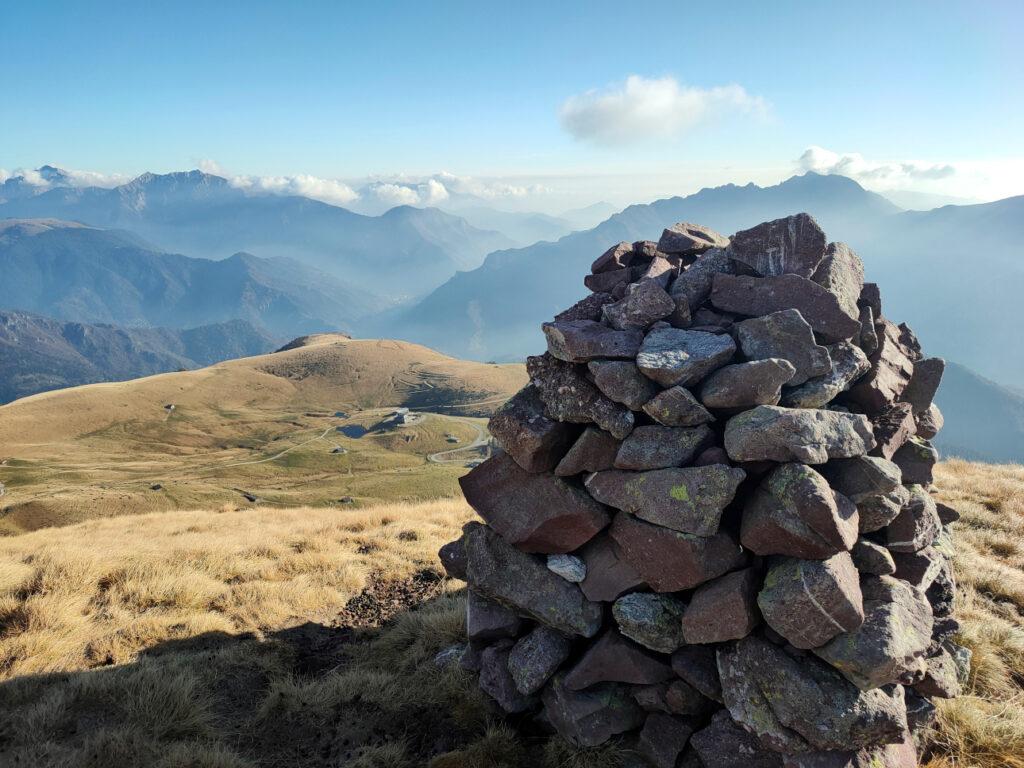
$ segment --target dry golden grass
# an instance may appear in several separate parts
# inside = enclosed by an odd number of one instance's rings
[[[464,632],[462,596],[444,583],[421,608],[401,613],[384,630],[346,631],[336,615],[379,574],[398,581],[434,565],[437,546],[453,537],[472,512],[457,501],[342,511],[321,509],[182,512],[103,520],[0,540],[0,675],[0,764],[47,767],[160,768],[408,767],[430,764],[431,768],[574,768],[621,765],[621,755],[614,747],[578,752],[555,740],[519,737],[496,718],[468,675],[431,663],[437,652],[460,639]],[[1024,748],[1024,469],[951,461],[938,468],[941,496],[964,514],[956,529],[961,641],[974,651],[969,685],[962,699],[941,703],[928,766],[932,768],[1023,768]]]

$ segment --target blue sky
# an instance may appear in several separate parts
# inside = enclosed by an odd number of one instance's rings
[[[116,176],[203,166],[238,175],[358,180],[369,176],[419,178],[440,172],[545,191],[570,190],[578,198],[643,199],[727,181],[770,183],[805,167],[845,171],[877,189],[912,189],[984,199],[1024,193],[1024,61],[1018,47],[1024,8],[1020,1],[839,3],[531,2],[344,3],[340,2],[65,3],[40,1],[0,7],[3,46],[0,169],[32,168],[46,162]],[[812,145],[822,151],[796,162]]]

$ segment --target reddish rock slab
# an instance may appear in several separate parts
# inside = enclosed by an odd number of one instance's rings
[[[800,386],[784,388],[781,403],[788,407],[816,408],[825,406],[834,400],[837,396],[846,391],[863,375],[869,370],[870,364],[865,354],[861,349],[849,342],[840,342],[827,347],[832,363],[832,369],[826,374],[810,379]]]
[[[665,659],[624,637],[617,630],[609,629],[589,647],[565,678],[565,685],[571,690],[582,690],[603,682],[617,682],[635,684],[652,684],[673,679],[674,674]]]
[[[555,476],[566,477],[586,472],[590,473],[613,468],[615,459],[621,443],[608,433],[595,427],[587,427],[565,454],[554,470]]]
[[[459,480],[467,502],[501,535],[510,543],[524,551],[543,553],[564,553],[573,551],[588,541],[611,521],[607,510],[584,491],[554,476],[526,472],[506,454],[499,454],[477,466]]]
[[[649,715],[640,733],[638,741],[638,750],[654,768],[676,768],[678,759],[683,752],[692,733],[691,722],[682,717],[659,713]]]
[[[624,405],[634,411],[639,411],[644,405],[661,391],[657,384],[642,374],[633,361],[615,360],[595,360],[588,363],[588,369],[598,389],[611,400]]]
[[[556,466],[576,439],[579,432],[578,427],[549,419],[544,412],[544,405],[535,386],[529,385],[521,390],[499,409],[490,420],[488,427],[490,433],[504,450],[525,470],[533,473],[548,472]]]
[[[910,499],[904,506],[898,515],[884,530],[884,542],[886,547],[893,552],[909,553],[923,549],[934,543],[942,529],[942,525],[937,513],[936,503],[930,494],[920,485],[911,485],[906,487],[910,493]]]
[[[644,336],[637,330],[615,330],[601,323],[588,320],[576,320],[574,321],[556,321],[542,324],[542,329],[547,339],[548,350],[550,354],[561,360],[572,363],[581,363],[600,358],[612,358],[631,359],[636,356]]]
[[[640,471],[683,466],[689,464],[698,453],[711,445],[715,438],[714,432],[705,425],[694,427],[672,427],[660,425],[636,427],[621,444],[614,464],[615,468]]]
[[[693,395],[690,391],[680,386],[674,386],[661,392],[649,400],[643,407],[644,412],[659,423],[668,426],[686,427],[699,425],[715,421],[714,417]]]
[[[916,426],[912,406],[908,403],[897,402],[883,408],[872,419],[872,430],[875,437],[876,445],[871,454],[891,460],[895,454],[915,432]]]
[[[605,306],[603,310],[603,321],[612,328],[620,330],[644,330],[653,323],[670,315],[676,308],[676,303],[658,282],[652,279],[645,279],[627,286],[625,295],[621,300]]]
[[[887,320],[882,319],[877,323],[880,328],[878,349],[868,357],[871,367],[849,391],[846,396],[849,401],[858,405],[871,415],[880,413],[901,397],[913,374],[914,363],[908,356],[907,351],[900,341],[900,329]]]
[[[892,460],[902,471],[903,483],[912,484],[930,485],[933,481],[933,469],[939,458],[938,452],[929,441],[913,436],[908,439],[893,455]]]
[[[587,320],[598,321],[602,318],[603,306],[614,301],[610,293],[592,293],[565,310],[555,315],[554,320],[559,321]]]
[[[546,354],[528,357],[526,366],[532,382],[537,388],[545,407],[545,412],[548,417],[561,422],[578,423],[593,423],[620,439],[625,438],[633,428],[634,417],[631,411],[607,398],[589,381],[584,377],[579,367]]]
[[[677,277],[671,287],[671,296],[685,298],[691,312],[695,312],[704,303],[711,291],[713,279],[716,274],[735,274],[736,268],[735,264],[728,256],[725,250],[720,248],[714,248],[701,255],[684,271]]]
[[[591,274],[600,274],[631,266],[634,259],[634,253],[633,244],[626,242],[620,242],[607,250],[592,263]]]
[[[787,360],[780,358],[765,359],[728,365],[718,369],[705,379],[701,387],[701,401],[708,409],[726,409],[731,410],[748,408],[758,405],[776,405],[780,401],[782,385],[791,380],[795,374],[795,367]]]
[[[864,284],[864,266],[862,260],[850,247],[843,243],[830,243],[826,248],[824,257],[812,276],[811,280],[823,286],[838,298],[840,305],[849,316],[859,317],[858,303]]]
[[[909,733],[900,744],[887,744],[883,746],[867,748],[857,751],[810,752],[783,756],[783,768],[918,768],[917,752],[913,739]]]
[[[739,639],[748,635],[760,624],[760,614],[756,602],[760,581],[759,573],[750,568],[727,574],[701,586],[695,591],[682,617],[682,630],[685,641],[689,644],[703,644],[718,643]]]
[[[932,403],[929,408],[915,415],[916,434],[923,439],[928,440],[935,438],[944,426],[944,418],[942,412],[936,404]]]
[[[708,646],[691,646],[683,646],[672,654],[671,663],[674,672],[684,681],[705,697],[714,701],[722,703],[722,696],[721,685],[716,660],[715,650]]]
[[[733,721],[726,710],[719,710],[712,718],[710,724],[690,737],[690,743],[697,754],[702,768],[782,768],[782,757],[779,753],[766,749],[759,741],[757,737]]]
[[[749,266],[762,276],[774,276],[793,274],[805,278],[810,278],[825,256],[826,236],[813,217],[805,212],[791,216],[763,223],[749,229],[738,232],[732,236],[727,252],[731,259]]]
[[[714,307],[721,310],[755,316],[761,316],[787,309],[797,309],[815,332],[831,343],[846,340],[859,335],[861,328],[858,314],[851,316],[840,305],[837,297],[821,286],[808,279],[792,274],[761,278],[741,275],[729,275],[717,274],[713,279],[710,299]]]
[[[586,576],[579,586],[588,600],[610,602],[615,600],[625,593],[643,586],[643,580],[636,571],[622,556],[618,546],[608,533],[601,533],[583,547],[579,554],[586,565]]]
[[[702,467],[672,468],[639,472],[611,471],[595,473],[585,481],[588,492],[600,502],[635,515],[643,520],[681,532],[701,536],[712,536],[717,532],[723,510],[732,500],[745,475],[743,470],[725,465],[711,465]]]
[[[467,636],[470,641],[491,641],[504,638],[515,638],[519,633],[522,623],[517,614],[508,608],[469,589],[467,596],[466,611]]]
[[[594,293],[610,293],[617,287],[631,282],[632,278],[632,269],[629,267],[615,268],[597,274],[592,274],[584,276],[584,285]]]
[[[562,737],[577,747],[593,747],[602,744],[612,737],[640,727],[645,720],[645,713],[633,699],[628,686],[610,683],[597,685],[582,691],[575,691],[564,685],[564,675],[556,675],[549,686],[545,689],[542,697],[546,719]]]
[[[808,649],[820,647],[838,635],[856,629],[864,620],[864,609],[858,573],[849,554],[844,551],[826,560],[801,560],[793,558],[781,558],[771,566],[765,578],[764,586],[758,596],[758,604],[765,620],[771,628],[797,648]]]
[[[919,360],[913,363],[913,372],[909,382],[901,395],[903,401],[910,402],[914,409],[915,414],[923,413],[932,405],[934,397],[940,384],[945,368],[945,361],[941,358],[933,357]]]
[[[746,559],[737,544],[725,532],[706,537],[683,533],[642,521],[627,513],[618,513],[609,532],[618,545],[623,559],[627,561],[641,578],[656,592],[673,592],[692,588],[734,569],[742,567]]]
[[[832,367],[832,362],[827,348],[816,343],[813,329],[797,309],[784,309],[769,314],[735,323],[734,330],[740,349],[747,360],[758,360],[780,358],[789,361],[795,368],[794,376],[787,382],[791,387],[801,385],[813,378],[828,374]]]
[[[823,476],[810,467],[802,464],[786,463],[773,470],[759,485],[745,506],[741,526],[741,544],[759,555],[783,555],[804,559],[824,559],[851,548],[857,540],[859,520],[857,508],[849,499],[833,490]]]
[[[449,577],[465,581],[466,577],[466,573],[467,561],[463,538],[462,537],[444,545],[440,548],[438,553],[439,559],[445,571]]]
[[[684,256],[693,256],[704,252],[712,248],[726,248],[730,242],[728,238],[703,225],[686,222],[679,222],[663,230],[657,245],[658,250],[667,254],[676,254]]]

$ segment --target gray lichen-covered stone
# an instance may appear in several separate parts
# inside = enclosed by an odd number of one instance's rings
[[[927,409],[915,415],[916,432],[917,436],[925,440],[930,440],[936,437],[944,425],[944,418],[942,413],[937,404],[933,403]]]
[[[888,493],[865,496],[857,502],[857,506],[859,514],[860,533],[871,533],[883,529],[899,516],[902,510],[910,501],[911,496],[906,487],[900,485]]]
[[[858,313],[851,315],[841,306],[837,297],[826,289],[806,278],[793,274],[785,274],[773,277],[753,277],[745,275],[729,275],[719,274],[714,276],[710,298],[713,306],[720,310],[755,316],[761,316],[787,309],[797,309],[815,332],[830,343],[847,340],[859,335],[861,329]]]
[[[467,581],[474,590],[515,610],[519,613],[565,633],[591,637],[599,631],[602,619],[601,605],[587,600],[578,587],[553,574],[536,558],[513,548],[487,526],[471,522],[465,529],[465,545],[467,556]]]
[[[515,638],[519,633],[522,623],[517,614],[508,608],[469,589],[466,604],[466,616],[467,636],[470,641],[491,641],[503,638]]]
[[[535,386],[529,385],[521,390],[499,409],[490,420],[488,427],[490,433],[504,450],[526,471],[537,473],[550,471],[558,463],[575,440],[578,433],[578,427],[549,419],[544,412],[544,405]]]
[[[762,589],[758,596],[758,604],[765,620],[771,628],[797,648],[810,649],[819,647],[838,635],[856,628],[864,621],[864,609],[858,573],[849,554],[842,552],[826,560],[800,560],[792,558],[781,558],[770,567]]]
[[[676,308],[676,303],[672,298],[656,280],[649,279],[628,285],[624,298],[614,303],[605,305],[603,309],[603,321],[612,328],[620,330],[636,330],[643,331],[653,323],[670,315]]]
[[[913,686],[918,693],[931,698],[954,698],[960,695],[961,688],[956,661],[947,649],[943,647],[936,653],[928,657],[925,662],[926,668],[923,678]]]
[[[494,700],[506,712],[511,714],[524,712],[532,708],[536,703],[534,699],[521,693],[517,688],[507,666],[511,648],[503,644],[487,647],[482,654],[479,675],[479,687]]]
[[[772,471],[760,484],[745,506],[741,527],[741,544],[759,555],[782,555],[806,559],[824,559],[851,548],[857,539],[859,518],[856,506],[844,496],[831,488],[823,476],[810,467],[802,464],[786,463]]]
[[[730,336],[683,329],[666,326],[653,328],[644,339],[636,356],[636,363],[643,374],[665,387],[686,386],[697,383],[713,371],[729,362],[735,353],[736,347]]]
[[[620,439],[624,438],[633,429],[634,419],[631,411],[605,397],[594,385],[585,378],[576,366],[546,354],[527,358],[527,371],[545,406],[545,412],[548,417],[563,422],[582,424],[593,423]]]
[[[655,592],[673,592],[690,589],[725,573],[745,566],[746,559],[741,549],[729,535],[721,532],[709,537],[684,533],[642,521],[623,511],[616,516],[610,532],[622,555],[644,582]]]
[[[594,472],[612,468],[621,443],[608,433],[596,427],[587,427],[565,454],[553,471],[556,476],[563,477],[575,475],[585,472]]]
[[[782,768],[782,756],[778,753],[765,748],[760,742],[757,737],[735,722],[726,710],[719,710],[712,718],[710,724],[693,734],[689,740],[698,756],[701,768]]]
[[[755,734],[766,747],[794,754],[813,750],[854,750],[902,741],[908,727],[902,687],[894,686],[867,691],[861,691],[828,666],[809,656],[794,658],[777,646],[753,636],[718,650],[718,663],[726,706],[734,720]]]
[[[695,645],[726,642],[748,636],[760,623],[760,613],[757,606],[757,592],[760,585],[759,573],[750,568],[727,574],[698,587],[691,598],[682,617],[682,632],[686,643]]]
[[[902,473],[896,464],[880,457],[868,456],[860,456],[852,458],[831,460],[819,470],[834,489],[857,503],[867,498],[891,492],[902,484]]]
[[[638,411],[661,391],[657,384],[642,374],[634,361],[596,360],[588,363],[588,368],[598,389],[611,400],[624,405],[632,410]]]
[[[465,581],[466,575],[467,561],[463,537],[460,538],[446,544],[439,549],[438,556],[443,568],[449,577]]]
[[[933,469],[939,458],[938,452],[930,442],[915,436],[908,439],[892,457],[892,461],[901,468],[904,483],[928,485],[933,482]]]
[[[703,536],[713,536],[717,531],[723,510],[732,500],[745,475],[744,470],[724,465],[711,465],[700,467],[673,468],[640,472],[609,471],[596,473],[586,480],[586,488],[595,499],[602,503],[633,514],[642,519],[680,532]]]
[[[615,468],[641,471],[685,466],[690,463],[698,453],[713,443],[715,438],[714,432],[705,425],[694,427],[672,427],[660,425],[635,427],[619,448],[614,464]]]
[[[825,645],[815,650],[815,654],[831,665],[861,690],[870,691],[894,683],[912,683],[919,679],[925,668],[924,656],[931,642],[933,619],[931,609],[925,596],[920,590],[898,579],[887,576],[866,576],[863,581],[865,620],[859,627],[836,637]]]
[[[674,386],[661,392],[646,402],[642,410],[658,423],[668,426],[696,426],[715,421],[714,417],[693,395],[690,391],[680,386]]]
[[[607,510],[584,491],[552,475],[531,473],[524,470],[506,454],[497,454],[473,469],[458,481],[469,504],[506,540],[524,551],[555,554],[570,552],[587,542],[610,522]]]
[[[633,699],[627,686],[616,684],[601,684],[582,691],[575,691],[564,685],[564,676],[556,675],[549,686],[545,689],[542,697],[545,717],[564,739],[579,747],[591,747],[598,746],[614,736],[640,727],[645,718],[645,713]]]
[[[892,575],[922,590],[928,590],[947,564],[947,558],[933,546],[929,546],[914,552],[893,552],[889,554],[893,564]]]
[[[733,260],[747,265],[763,276],[774,276],[792,274],[807,278],[812,276],[824,257],[826,248],[826,236],[812,216],[806,213],[798,214],[760,224],[749,229],[738,232],[732,236],[727,252]]]
[[[508,669],[519,692],[526,695],[537,693],[570,655],[571,641],[566,635],[548,627],[540,625],[518,640],[512,648],[507,661]]]
[[[726,248],[730,242],[728,238],[703,225],[686,222],[679,222],[663,230],[657,245],[658,251],[668,254],[677,254],[683,256],[693,256],[704,252],[712,248]]]
[[[830,243],[826,248],[824,258],[811,276],[811,280],[821,285],[837,297],[841,306],[847,314],[853,317],[859,317],[858,301],[864,285],[864,265],[859,256],[844,243]]]
[[[863,415],[813,409],[791,409],[762,405],[732,417],[727,423],[725,431],[725,448],[733,461],[755,461],[766,460],[782,462],[793,461],[811,464],[820,464],[834,458],[847,458],[868,453],[876,445],[870,423]]]
[[[570,582],[575,583],[580,583],[586,578],[586,566],[583,560],[573,555],[565,554],[553,554],[547,556],[547,566],[549,570]]]
[[[713,248],[700,256],[683,272],[676,279],[671,287],[671,294],[675,297],[684,297],[691,311],[702,305],[709,295],[711,291],[713,279],[716,274],[735,274],[735,264],[722,248]]]
[[[581,690],[602,682],[617,682],[633,684],[651,684],[673,679],[674,675],[666,660],[624,637],[616,629],[608,629],[590,646],[565,677],[565,685],[572,690]]]
[[[812,378],[825,375],[831,370],[832,362],[827,348],[816,343],[813,329],[797,309],[785,309],[743,321],[734,325],[736,338],[744,357],[750,360],[781,358],[789,361],[797,369],[788,384],[795,387],[803,384]]]
[[[732,409],[747,408],[758,405],[775,405],[780,401],[782,385],[791,380],[795,374],[795,367],[787,360],[780,358],[770,358],[724,366],[707,377],[701,386],[701,401],[709,409]]]
[[[855,565],[860,573],[875,575],[892,575],[897,573],[897,567],[892,554],[884,547],[872,541],[865,539],[859,539],[851,550],[851,556]]]
[[[643,585],[643,580],[632,566],[622,556],[618,546],[608,533],[601,533],[578,552],[586,565],[587,574],[580,586],[588,600],[597,601],[613,601],[620,596]]]
[[[808,408],[818,408],[826,405],[851,386],[871,368],[866,354],[858,347],[846,341],[827,346],[832,363],[832,369],[824,375],[812,378],[799,386],[784,388],[781,400],[782,405],[789,407]]]
[[[941,532],[942,524],[938,517],[935,500],[921,485],[906,486],[911,498],[903,507],[898,515],[884,530],[884,542],[887,548],[894,552],[910,553],[920,550],[932,544]]]
[[[783,756],[783,768],[918,768],[917,752],[912,738],[909,734],[899,743],[852,751],[807,752]],[[908,709],[908,723],[911,716]]]
[[[685,606],[683,602],[673,596],[653,593],[630,593],[616,600],[612,608],[613,616],[622,634],[647,648],[662,653],[671,653],[684,644],[681,620]]]
[[[635,356],[643,339],[642,333],[637,329],[617,330],[600,323],[588,320],[576,320],[574,321],[556,321],[542,324],[542,328],[547,339],[549,353],[561,360],[572,363],[580,363],[600,358],[614,358],[631,359]]]

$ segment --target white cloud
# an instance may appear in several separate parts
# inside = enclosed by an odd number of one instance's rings
[[[42,192],[54,187],[82,187],[95,186],[109,188],[117,186],[131,179],[128,175],[120,174],[107,174],[91,171],[86,171],[71,169],[62,169],[51,167],[29,168],[19,168],[10,172],[0,169],[0,184],[10,178],[19,178],[26,184]]]
[[[749,94],[742,86],[735,84],[705,88],[681,84],[674,77],[648,78],[632,74],[623,83],[569,97],[561,107],[560,116],[563,127],[575,138],[608,145],[624,144],[650,139],[664,139],[677,137],[699,124],[734,114],[749,114],[765,116],[769,105],[763,98]]]
[[[338,180],[322,178],[305,174],[290,176],[233,176],[228,179],[231,185],[252,194],[296,195],[310,198],[334,205],[344,205],[358,199],[358,193],[348,185]]]
[[[817,146],[809,146],[797,161],[802,170],[826,174],[837,174],[880,187],[891,188],[910,186],[922,182],[931,182],[949,178],[957,173],[957,167],[951,163],[889,162],[879,162],[866,160],[860,153],[839,153]]]

